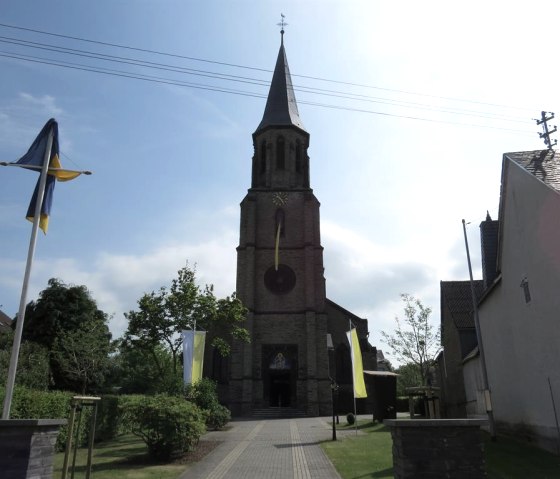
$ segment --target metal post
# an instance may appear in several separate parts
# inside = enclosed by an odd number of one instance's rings
[[[32,267],[40,218],[46,183],[48,167],[49,166],[54,134],[52,127],[47,138],[47,143],[44,156],[34,214],[34,218],[27,259],[26,267],[20,299],[19,310],[16,323],[16,328],[14,336],[7,380],[3,406],[2,419],[6,420],[10,418],[10,412],[21,341],[22,333],[26,307],[28,286]]]
[[[467,237],[465,220],[463,219],[462,221],[467,258],[470,280],[472,298],[475,327],[480,355],[481,367],[485,392],[485,397],[486,407],[489,423],[490,434],[493,441],[495,441],[496,437],[494,420],[487,372],[486,363],[478,313],[478,307],[474,285],[470,255]]]
[[[66,479],[68,471],[68,462],[72,445],[74,424],[76,411],[76,403],[72,402],[72,409],[69,421],[67,428],[67,437],[66,444],[65,453],[62,472],[62,479]]]
[[[93,411],[90,424],[90,432],[88,444],[88,455],[87,460],[86,479],[90,479],[92,464],[93,444],[94,446],[95,432],[96,421],[98,406],[98,402],[95,400],[93,400]]]
[[[336,432],[335,413],[335,391],[338,387],[333,376],[336,376],[331,374],[331,359],[333,359],[334,351],[334,347],[331,334],[327,334],[327,341],[328,363],[328,372],[331,383],[331,394],[332,416],[332,440],[335,441],[337,440]],[[334,366],[334,359],[333,361],[332,361]]]

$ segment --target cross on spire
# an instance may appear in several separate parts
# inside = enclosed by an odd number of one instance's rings
[[[285,21],[285,15],[281,13],[281,22],[276,25],[281,27],[281,39],[283,45],[283,43],[284,27],[288,25]]]
[[[555,118],[554,113],[541,111],[541,120],[535,119],[537,125],[543,125],[543,133],[539,133],[539,137],[544,140],[544,142],[548,149],[552,150],[553,147],[557,145],[557,140],[551,140],[550,135],[557,131],[557,127],[555,125],[551,131],[547,122]],[[550,116],[546,117],[548,113]]]

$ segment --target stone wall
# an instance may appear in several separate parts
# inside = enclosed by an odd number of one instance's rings
[[[464,419],[437,419],[435,420],[385,420],[384,424],[390,427],[393,441],[393,455],[394,475],[395,479],[428,479],[434,478],[477,479],[486,477],[482,438],[480,428],[485,422],[484,420]]]
[[[0,476],[12,479],[51,479],[53,475],[53,461],[54,449],[60,426],[65,425],[67,420],[39,419],[32,419],[28,420],[0,420]]]

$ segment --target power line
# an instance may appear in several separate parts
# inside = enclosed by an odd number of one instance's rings
[[[36,33],[61,38],[118,48],[164,56],[231,67],[270,73],[272,70],[255,67],[224,62],[154,50],[136,47],[73,36],[50,32],[18,26],[8,24],[0,23],[0,27]],[[294,77],[304,78],[319,81],[363,88],[374,89],[389,92],[410,95],[468,103],[503,108],[525,111],[535,111],[532,109],[522,107],[472,100],[428,94],[396,89],[387,88],[371,85],[343,81],[292,73]]]
[[[214,87],[209,85],[192,83],[152,76],[90,66],[43,58],[0,51],[0,57],[4,57],[22,60],[37,63],[83,71],[97,73],[126,78],[198,89],[223,93],[259,98],[266,98],[266,95],[245,91]],[[482,128],[488,128],[505,131],[509,131],[527,134],[527,131],[486,125],[482,125],[470,124],[405,115],[396,114],[336,105],[305,101],[300,101],[297,103],[325,108],[364,113],[430,122]]]
[[[0,42],[31,48],[78,56],[93,59],[107,61],[148,68],[204,77],[221,80],[238,82],[260,86],[268,86],[268,81],[252,78],[184,67],[175,65],[171,65],[125,57],[45,44],[8,37],[0,36]],[[446,107],[435,107],[422,103],[405,101],[344,92],[293,85],[294,89],[301,92],[345,99],[417,109],[436,111],[458,115],[462,115],[513,122],[524,123],[527,119],[515,119],[499,114]],[[42,59],[46,61],[55,61],[48,59]]]

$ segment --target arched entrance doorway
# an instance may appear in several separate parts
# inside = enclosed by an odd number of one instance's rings
[[[297,407],[296,403],[297,393],[296,389],[297,371],[297,345],[263,345],[263,398],[264,406],[275,407]]]

